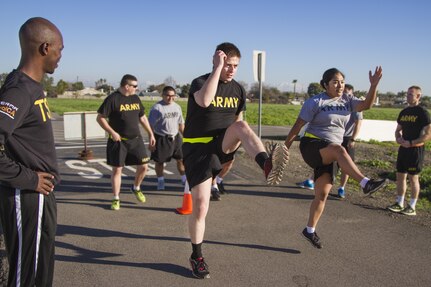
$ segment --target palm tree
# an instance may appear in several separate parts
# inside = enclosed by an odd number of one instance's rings
[[[292,82],[294,86],[294,94],[296,100],[296,87],[297,79],[294,79]]]

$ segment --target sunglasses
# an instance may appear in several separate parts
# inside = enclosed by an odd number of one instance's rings
[[[130,86],[134,88],[137,88],[138,86],[139,85],[135,85],[127,84]]]

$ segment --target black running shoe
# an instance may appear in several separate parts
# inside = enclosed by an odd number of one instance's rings
[[[367,183],[363,189],[363,193],[366,195],[370,195],[374,193],[382,188],[387,184],[387,180],[385,179],[370,179]]]
[[[323,248],[322,247],[322,244],[319,237],[318,236],[316,232],[312,233],[308,233],[306,228],[304,228],[303,233],[302,231],[303,236],[311,242],[313,246],[319,249]]]
[[[220,193],[218,189],[216,188],[211,188],[211,195],[210,200],[213,201],[220,201],[221,199]]]
[[[191,258],[189,259],[192,271],[192,275],[197,278],[201,279],[210,278],[209,274],[209,270],[208,266],[205,262],[203,257],[199,257],[201,258],[193,259]]]
[[[218,188],[220,193],[223,194],[227,194],[227,191],[226,191],[222,180],[220,183],[217,183]]]

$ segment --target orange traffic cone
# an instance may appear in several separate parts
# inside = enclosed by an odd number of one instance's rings
[[[183,198],[182,207],[176,208],[177,213],[183,215],[187,215],[192,213],[192,197],[187,180],[185,183],[184,190],[184,194]]]

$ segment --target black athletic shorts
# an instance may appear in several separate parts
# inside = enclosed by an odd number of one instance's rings
[[[145,146],[142,137],[135,137],[137,138],[127,140],[123,140],[116,142],[109,138],[107,142],[106,155],[107,153],[107,164],[113,166],[117,167],[133,165],[140,165],[148,163],[150,159],[147,154]]]
[[[155,134],[156,143],[156,147],[155,151],[151,152],[151,159],[156,162],[161,163],[169,162],[173,158],[180,161],[183,157],[182,148],[182,137],[179,133],[175,136],[162,136]]]
[[[328,165],[323,165],[322,160],[320,153],[320,149],[327,147],[331,143],[321,139],[306,137],[302,137],[300,141],[300,151],[304,160],[309,166],[313,168],[314,172],[314,180],[316,181],[319,177],[325,173],[329,173],[331,177],[332,183],[334,182],[337,169],[337,164],[334,162]]]
[[[224,153],[222,149],[222,144],[225,131],[223,133],[216,137],[209,143],[190,143],[184,142],[182,148],[184,157],[183,161],[185,168],[186,175],[190,189],[195,186],[205,181],[209,178],[213,178],[218,175],[222,168],[222,164],[230,161],[234,159],[234,155],[236,151],[228,154]]]
[[[402,173],[407,173],[413,175],[419,174],[422,169],[424,158],[424,146],[416,147],[405,148],[400,145],[398,152],[396,168],[397,168],[397,172]]]

